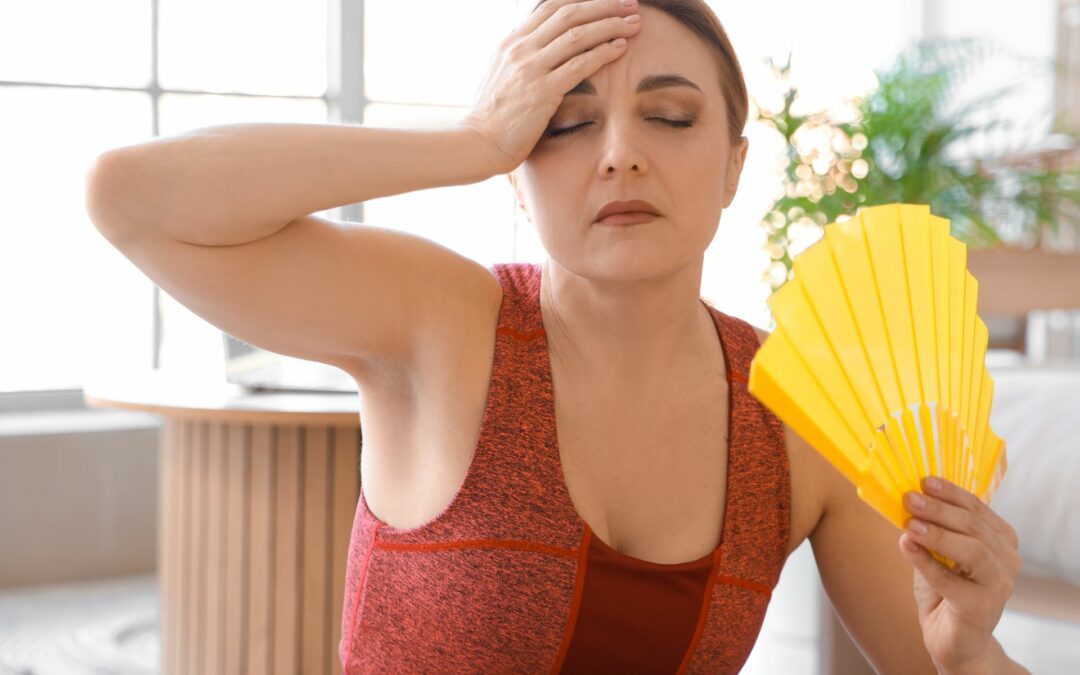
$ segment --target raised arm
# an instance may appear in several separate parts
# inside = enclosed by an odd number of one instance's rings
[[[448,327],[445,321],[476,321],[502,296],[497,281],[481,265],[423,238],[368,225],[337,223],[305,213],[413,190],[473,182],[495,175],[487,144],[468,127],[421,131],[301,124],[254,124],[209,128],[104,153],[87,177],[87,209],[97,229],[156,284],[201,317],[230,334],[271,351],[339,366],[354,374],[389,365],[406,369],[426,328]]]
[[[276,352],[337,365],[359,375],[410,368],[426,344],[483,322],[501,299],[501,286],[482,266],[430,241],[375,227],[335,223],[309,214],[374,198],[435,187],[467,184],[513,170],[530,155],[567,91],[625,52],[625,40],[641,28],[620,18],[634,12],[616,0],[553,0],[541,6],[501,42],[472,109],[459,126],[444,130],[418,131],[317,124],[252,124],[211,127],[103,153],[87,176],[86,205],[94,225],[123,253],[166,292],[221,329],[252,344]]]

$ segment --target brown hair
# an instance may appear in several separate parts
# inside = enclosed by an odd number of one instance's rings
[[[648,6],[667,13],[699,36],[714,52],[720,73],[720,86],[725,100],[730,140],[735,145],[741,136],[749,114],[748,91],[740,64],[724,28],[716,15],[704,0],[639,0],[640,6]],[[547,0],[539,0],[532,11],[538,8]]]

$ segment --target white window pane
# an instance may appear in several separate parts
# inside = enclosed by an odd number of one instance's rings
[[[499,42],[519,24],[515,3],[504,0],[471,0],[467,4],[434,0],[366,0],[364,4],[365,96],[372,101],[399,103],[428,103],[461,106],[470,106]]]
[[[996,130],[974,133],[952,147],[957,156],[1000,156],[1038,144],[1051,133],[1054,125],[1056,36],[1058,13],[1076,14],[1076,4],[1072,2],[1059,3],[1053,0],[1025,3],[1023,12],[1010,12],[1011,5],[1003,0],[994,0],[977,3],[970,0],[937,4],[931,20],[933,33],[942,38],[979,38],[996,44],[999,48],[981,60],[955,84],[951,92],[953,109],[1007,85],[1023,83],[1017,90],[989,105],[978,106],[967,118],[974,125],[1000,124]],[[1062,22],[1073,23],[1076,18],[1063,18]],[[1056,77],[1068,77],[1062,71]]]
[[[364,219],[367,224],[407,231],[434,241],[486,266],[512,260],[514,235],[514,194],[506,176],[500,175],[476,183],[428,189],[371,200],[364,203]],[[364,126],[387,128],[442,128],[454,124],[468,110],[431,107],[422,108],[373,104],[366,108]]]
[[[211,95],[163,94],[160,103],[160,129],[162,135],[172,135],[203,127],[225,124],[258,122],[327,123],[327,106],[323,99],[296,99]]]
[[[160,0],[160,54],[159,75],[162,88],[222,92],[323,96],[327,87],[327,2],[305,0]]]
[[[139,87],[145,86],[151,78],[150,2],[142,0],[6,0],[0,3],[0,80]]]
[[[365,107],[364,125],[385,128],[398,128],[425,129],[449,127],[459,123],[468,112],[468,108],[437,105],[413,105],[370,104]]]
[[[160,365],[164,372],[204,379],[211,381],[223,379],[225,374],[222,331],[193,312],[162,290],[161,295],[162,333]]]
[[[138,93],[0,86],[0,110],[4,111],[4,124],[0,125],[0,250],[0,391],[78,387],[89,370],[99,368],[123,370],[150,363],[152,321],[150,317],[151,288],[143,275],[99,234],[85,212],[85,173],[96,156],[110,148],[151,139],[151,112],[149,96]]]
[[[323,100],[286,99],[213,95],[192,95],[164,94],[161,100],[161,130],[163,135],[172,135],[203,127],[237,123],[270,122],[327,124],[327,107]],[[161,366],[164,370],[221,379],[224,375],[222,335],[219,329],[192,312],[162,290],[161,299],[163,331],[161,353]],[[330,218],[326,210],[317,213]]]

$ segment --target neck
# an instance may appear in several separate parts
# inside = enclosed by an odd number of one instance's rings
[[[621,374],[640,380],[642,374],[670,372],[681,364],[700,363],[703,356],[716,349],[715,326],[700,300],[701,262],[668,276],[629,282],[598,281],[575,275],[549,258],[543,265],[540,302],[551,356],[580,375],[610,378]]]

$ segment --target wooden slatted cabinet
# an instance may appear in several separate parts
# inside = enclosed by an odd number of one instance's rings
[[[357,396],[348,394],[249,394],[228,385],[178,384],[158,374],[132,381],[85,387],[87,405],[147,411],[164,415],[159,470],[159,576],[163,672],[170,674],[265,673],[341,673],[338,657],[347,548],[359,492],[360,433]]]

